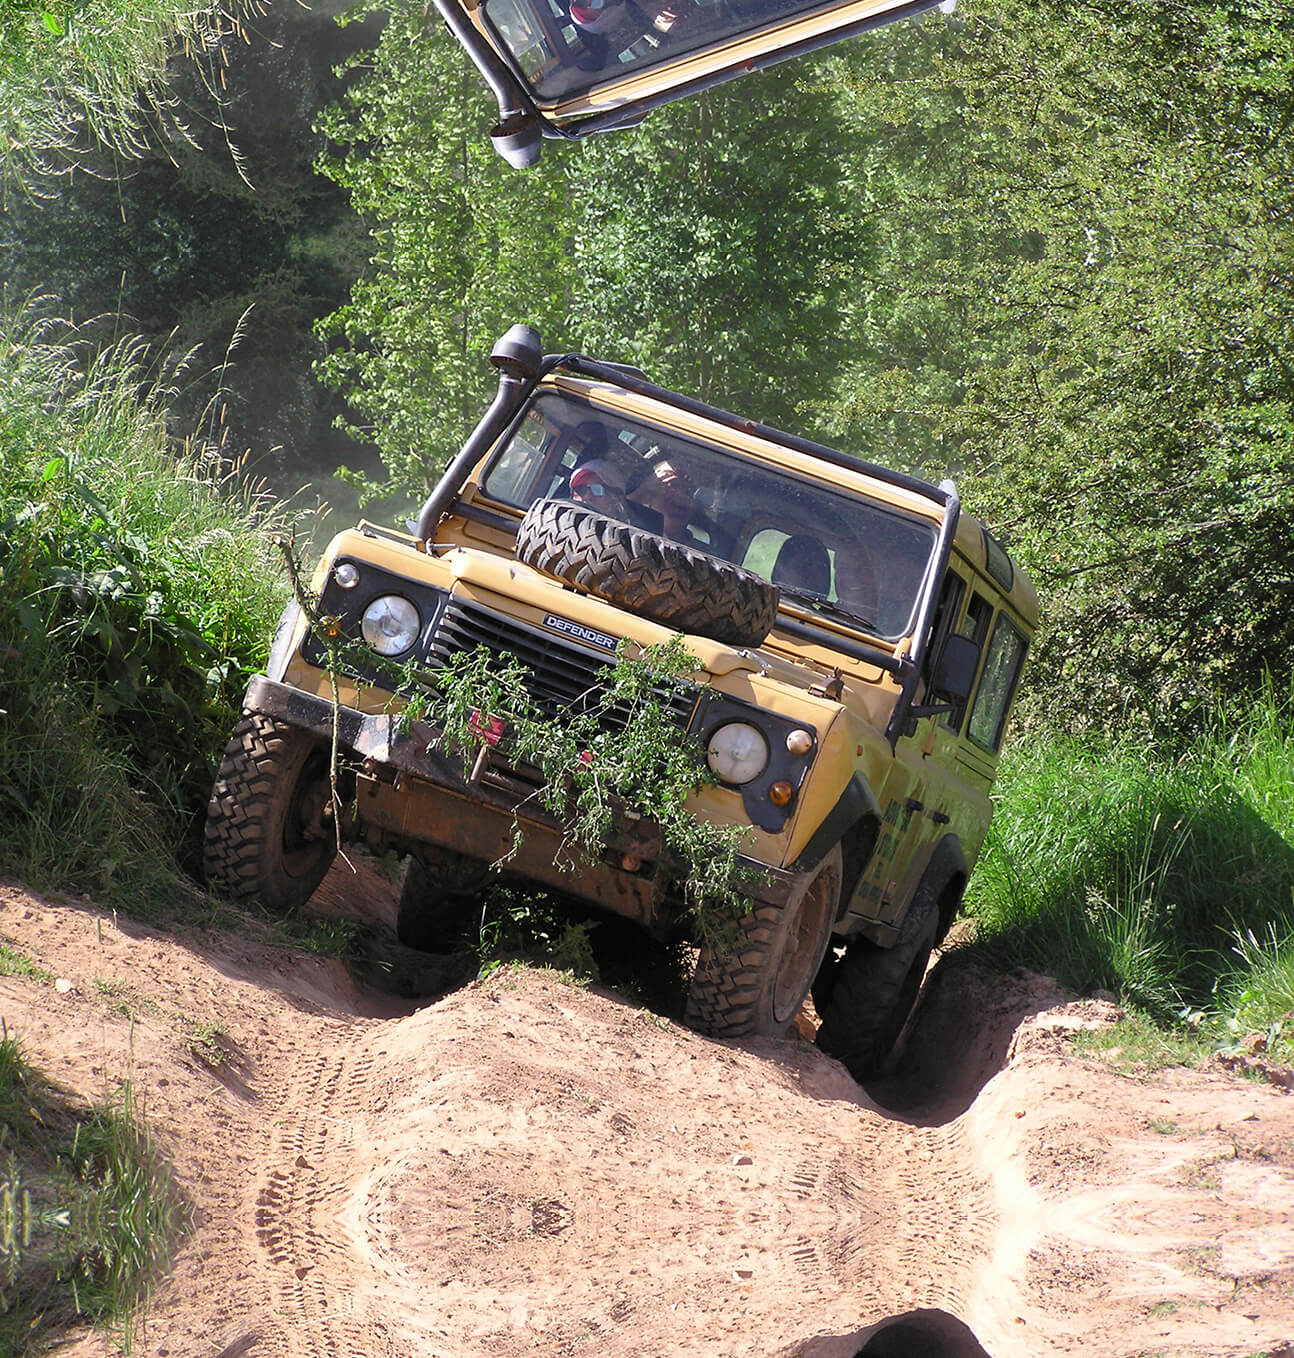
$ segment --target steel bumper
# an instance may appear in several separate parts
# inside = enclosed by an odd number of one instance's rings
[[[515,818],[549,833],[561,830],[557,821],[533,805],[521,807],[518,802],[535,787],[506,779],[472,778],[465,769],[462,755],[444,751],[442,732],[428,723],[403,717],[400,713],[364,713],[259,675],[250,681],[243,702],[244,711],[261,713],[332,742],[335,725],[339,746],[365,763],[437,787],[457,799],[475,803],[484,815],[505,816],[509,823]],[[749,879],[741,889],[753,902],[780,905],[813,873],[787,871],[744,856],[739,861]],[[682,869],[681,863],[661,862],[659,840],[654,825],[634,817],[618,817],[616,833],[608,848],[613,858],[630,854],[649,864],[661,864],[670,876]]]

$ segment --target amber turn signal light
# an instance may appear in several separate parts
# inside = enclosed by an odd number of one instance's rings
[[[790,783],[785,781],[777,781],[770,786],[768,794],[770,801],[775,805],[781,807],[788,805],[791,801],[793,796],[793,789]]]

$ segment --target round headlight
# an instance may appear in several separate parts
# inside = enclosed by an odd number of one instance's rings
[[[347,590],[355,588],[360,580],[360,573],[356,565],[351,562],[343,562],[335,566],[333,573],[333,577],[338,586]]]
[[[383,595],[373,600],[363,612],[361,629],[364,640],[381,655],[391,657],[399,655],[411,648],[417,639],[421,625],[419,613],[411,602],[399,595]]]
[[[755,726],[742,722],[732,722],[719,727],[711,736],[707,749],[707,760],[712,771],[724,782],[740,785],[751,781],[763,772],[769,762],[769,747],[763,735]]]

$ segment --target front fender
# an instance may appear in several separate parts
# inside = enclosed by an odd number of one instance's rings
[[[866,818],[870,816],[879,820],[881,813],[878,801],[868,781],[859,773],[855,773],[845,787],[834,805],[802,850],[793,867],[794,871],[806,871],[818,865],[830,849]]]

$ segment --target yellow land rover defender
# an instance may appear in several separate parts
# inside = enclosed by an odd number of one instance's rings
[[[433,0],[447,27],[468,53],[499,104],[499,121],[490,134],[496,149],[512,166],[527,167],[538,160],[544,138],[572,138],[634,125],[652,108],[894,21],[914,17],[937,6],[951,10],[951,0],[699,0]]]
[[[624,639],[645,648],[680,636],[699,670],[667,697],[679,741],[696,742],[717,781],[692,796],[696,816],[744,828],[749,910],[723,947],[701,945],[686,1014],[692,1026],[719,1037],[784,1031],[811,990],[822,1021],[817,1041],[861,1079],[883,1064],[916,1000],[929,954],[951,925],[990,821],[989,786],[1038,607],[1034,590],[982,524],[962,513],[953,484],[931,485],[656,387],[634,369],[568,354],[544,356],[535,331],[516,325],[495,345],[496,398],[405,534],[363,523],[331,542],[313,578],[318,607],[288,606],[263,675],[253,679],[211,798],[205,843],[208,880],[226,893],[289,911],[309,898],[332,862],[338,840],[330,778],[334,736],[345,761],[346,833],[412,856],[400,908],[399,935],[412,944],[434,944],[445,899],[469,891],[487,867],[511,853],[517,816],[526,830],[506,869],[513,878],[553,886],[664,933],[687,927],[679,876],[645,818],[624,821],[593,865],[571,874],[555,863],[563,829],[536,805],[533,770],[509,767],[499,749],[471,773],[434,724],[403,715],[383,666],[394,659],[431,675],[469,651],[519,660],[536,701],[555,716],[605,675]],[[331,674],[318,619],[361,649]]]

